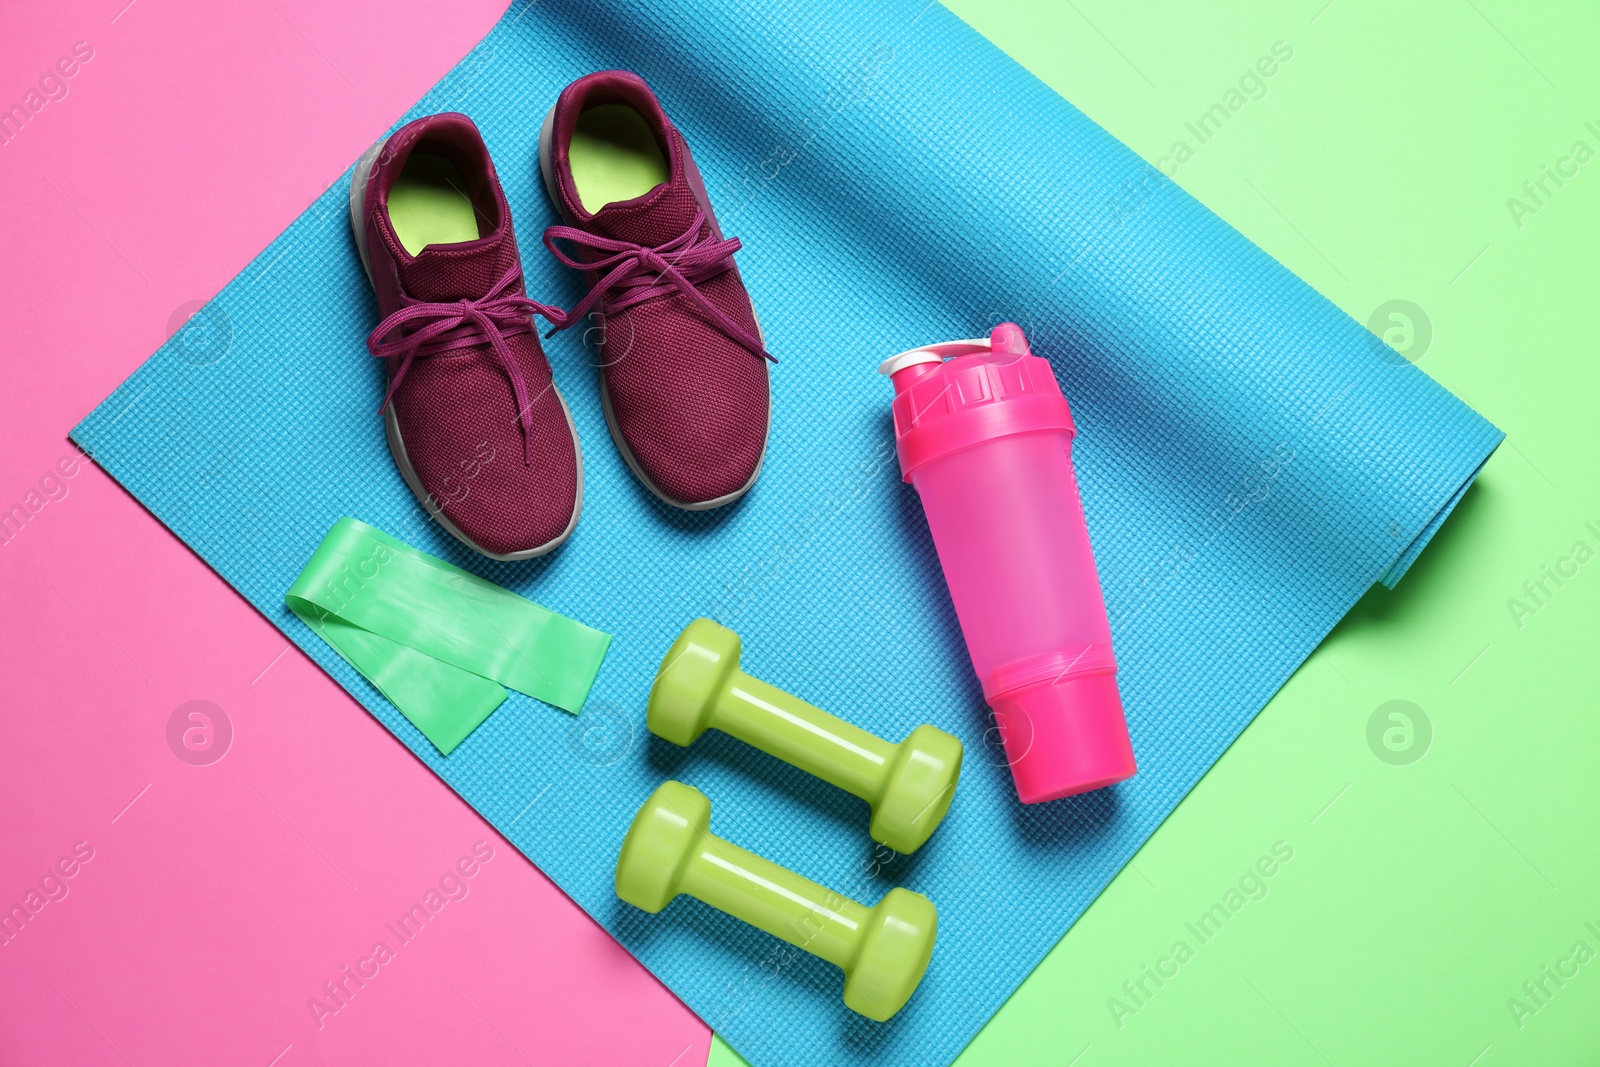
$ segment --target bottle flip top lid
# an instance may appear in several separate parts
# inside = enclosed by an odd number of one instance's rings
[[[1000,437],[1042,431],[1074,431],[1071,413],[1048,361],[1034,355],[1021,328],[1010,322],[997,325],[988,338],[966,339],[921,346],[890,357],[879,366],[879,372],[891,378],[895,391],[892,409],[902,475],[909,481],[914,469],[938,457]]]

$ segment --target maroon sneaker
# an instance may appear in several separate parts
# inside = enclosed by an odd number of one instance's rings
[[[485,555],[506,561],[535,557],[560,546],[574,530],[581,509],[583,485],[578,435],[534,330],[532,314],[553,311],[525,296],[521,261],[508,206],[480,132],[467,116],[448,112],[415,120],[369,150],[357,164],[351,184],[351,214],[356,243],[375,290],[380,322],[368,339],[369,351],[386,363],[388,385],[382,408],[389,448],[405,481],[428,512],[455,537]]]
[[[689,510],[711,509],[741,497],[755,481],[763,459],[770,419],[767,355],[761,330],[732,256],[741,243],[722,236],[688,146],[644,81],[628,71],[605,71],[589,75],[567,86],[545,119],[540,138],[540,165],[546,188],[566,223],[547,229],[543,241],[559,261],[583,272],[592,289],[570,312],[551,319],[561,330],[595,312],[603,405],[611,434],[629,467],[651,492],[670,505]]]

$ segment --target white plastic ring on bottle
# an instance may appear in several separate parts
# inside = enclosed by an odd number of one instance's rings
[[[988,338],[958,340],[918,347],[890,357],[881,363],[878,369],[880,374],[891,376],[907,367],[925,363],[941,362],[949,357],[987,352],[991,350],[991,344]]]

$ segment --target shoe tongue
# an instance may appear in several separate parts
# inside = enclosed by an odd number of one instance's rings
[[[409,264],[396,258],[405,290],[416,299],[434,302],[450,302],[481,299],[519,260],[518,249],[509,227],[504,227],[499,235],[488,241],[426,246]]]
[[[682,235],[694,220],[698,204],[688,183],[681,177],[676,180],[663,184],[642,199],[609,204],[595,214],[587,228],[609,237],[650,247],[657,246]]]

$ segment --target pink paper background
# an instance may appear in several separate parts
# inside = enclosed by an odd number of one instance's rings
[[[0,910],[20,905],[79,841],[94,851],[28,921],[0,940],[0,1064],[632,1064],[683,1067],[706,1060],[708,1029],[257,613],[91,463],[65,478],[40,480],[74,452],[64,434],[161,343],[186,311],[224,285],[494,24],[506,0],[444,4],[369,0],[77,0],[0,9],[0,109],[19,104],[79,41],[94,52],[0,151],[0,283],[6,318],[0,373],[0,508],[38,508],[0,547],[0,826]],[[222,759],[200,767],[178,759],[166,724],[179,705],[199,698],[223,708],[234,735]],[[408,945],[386,929],[480,841],[493,855]],[[307,1001],[370,954],[382,939],[394,957],[319,1025]]]

